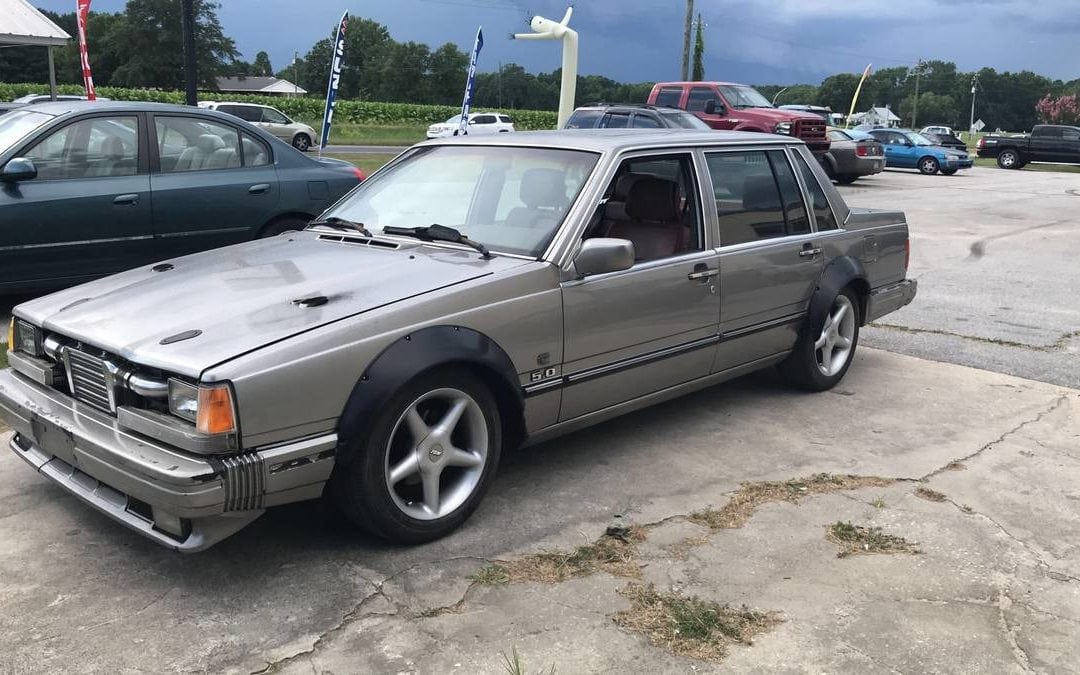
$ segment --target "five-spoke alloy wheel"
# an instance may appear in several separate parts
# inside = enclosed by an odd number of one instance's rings
[[[331,482],[332,493],[348,519],[382,538],[401,543],[415,544],[443,537],[461,525],[478,505],[496,470],[501,450],[502,430],[498,406],[486,384],[467,369],[445,367],[422,375],[404,385],[365,422],[366,431],[348,450],[348,456],[335,467]]]
[[[836,295],[823,319],[818,319],[819,325],[805,325],[792,353],[777,367],[782,376],[792,384],[811,391],[822,391],[832,388],[843,378],[852,361],[856,349],[861,321],[859,298],[849,286],[843,289]]]
[[[836,299],[814,344],[817,366],[821,373],[828,377],[834,376],[846,367],[851,357],[856,332],[854,305],[847,295],[839,294]]]

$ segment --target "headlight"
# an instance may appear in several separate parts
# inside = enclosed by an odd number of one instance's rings
[[[778,134],[787,135],[791,135],[791,133],[794,125],[790,122],[782,122],[777,124],[774,128],[774,133]]]
[[[169,388],[169,407],[172,414],[194,423],[198,432],[209,435],[232,433],[236,431],[236,416],[231,387],[227,384],[195,386],[171,377],[168,382]]]
[[[41,331],[31,324],[24,321],[13,318],[13,334],[11,342],[9,344],[9,349],[13,351],[19,351],[37,357],[43,356]]]

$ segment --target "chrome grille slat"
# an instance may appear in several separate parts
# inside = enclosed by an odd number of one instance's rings
[[[250,454],[226,458],[221,461],[224,467],[225,505],[225,511],[238,511],[258,509],[262,507],[264,488],[264,461],[256,454]]]
[[[68,346],[64,351],[64,361],[68,371],[68,381],[71,388],[71,394],[75,399],[101,409],[111,412],[116,412],[113,408],[113,398],[110,391],[110,374],[108,370],[109,366],[104,359],[78,350]]]

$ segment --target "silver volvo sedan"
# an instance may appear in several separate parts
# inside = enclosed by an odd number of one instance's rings
[[[10,448],[31,466],[98,510],[164,545],[183,551],[202,550],[245,526],[273,506],[327,495],[360,527],[389,540],[414,544],[446,535],[467,520],[491,484],[503,449],[537,442],[772,365],[794,385],[815,391],[834,387],[851,365],[861,326],[912,301],[917,285],[907,278],[908,229],[902,212],[847,208],[807,148],[795,138],[736,132],[581,130],[430,141],[411,148],[339,201],[303,231],[163,261],[17,305],[8,338],[10,368],[0,373],[0,417],[15,429]]]

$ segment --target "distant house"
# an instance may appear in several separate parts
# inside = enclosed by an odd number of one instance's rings
[[[286,80],[268,76],[250,76],[246,77],[219,77],[215,79],[218,90],[222,92],[258,95],[268,95],[289,96],[307,94],[306,90]]]
[[[873,107],[863,113],[858,113],[852,116],[852,123],[860,125],[878,125],[886,127],[894,127],[899,125],[901,118],[894,114],[889,107]]]

